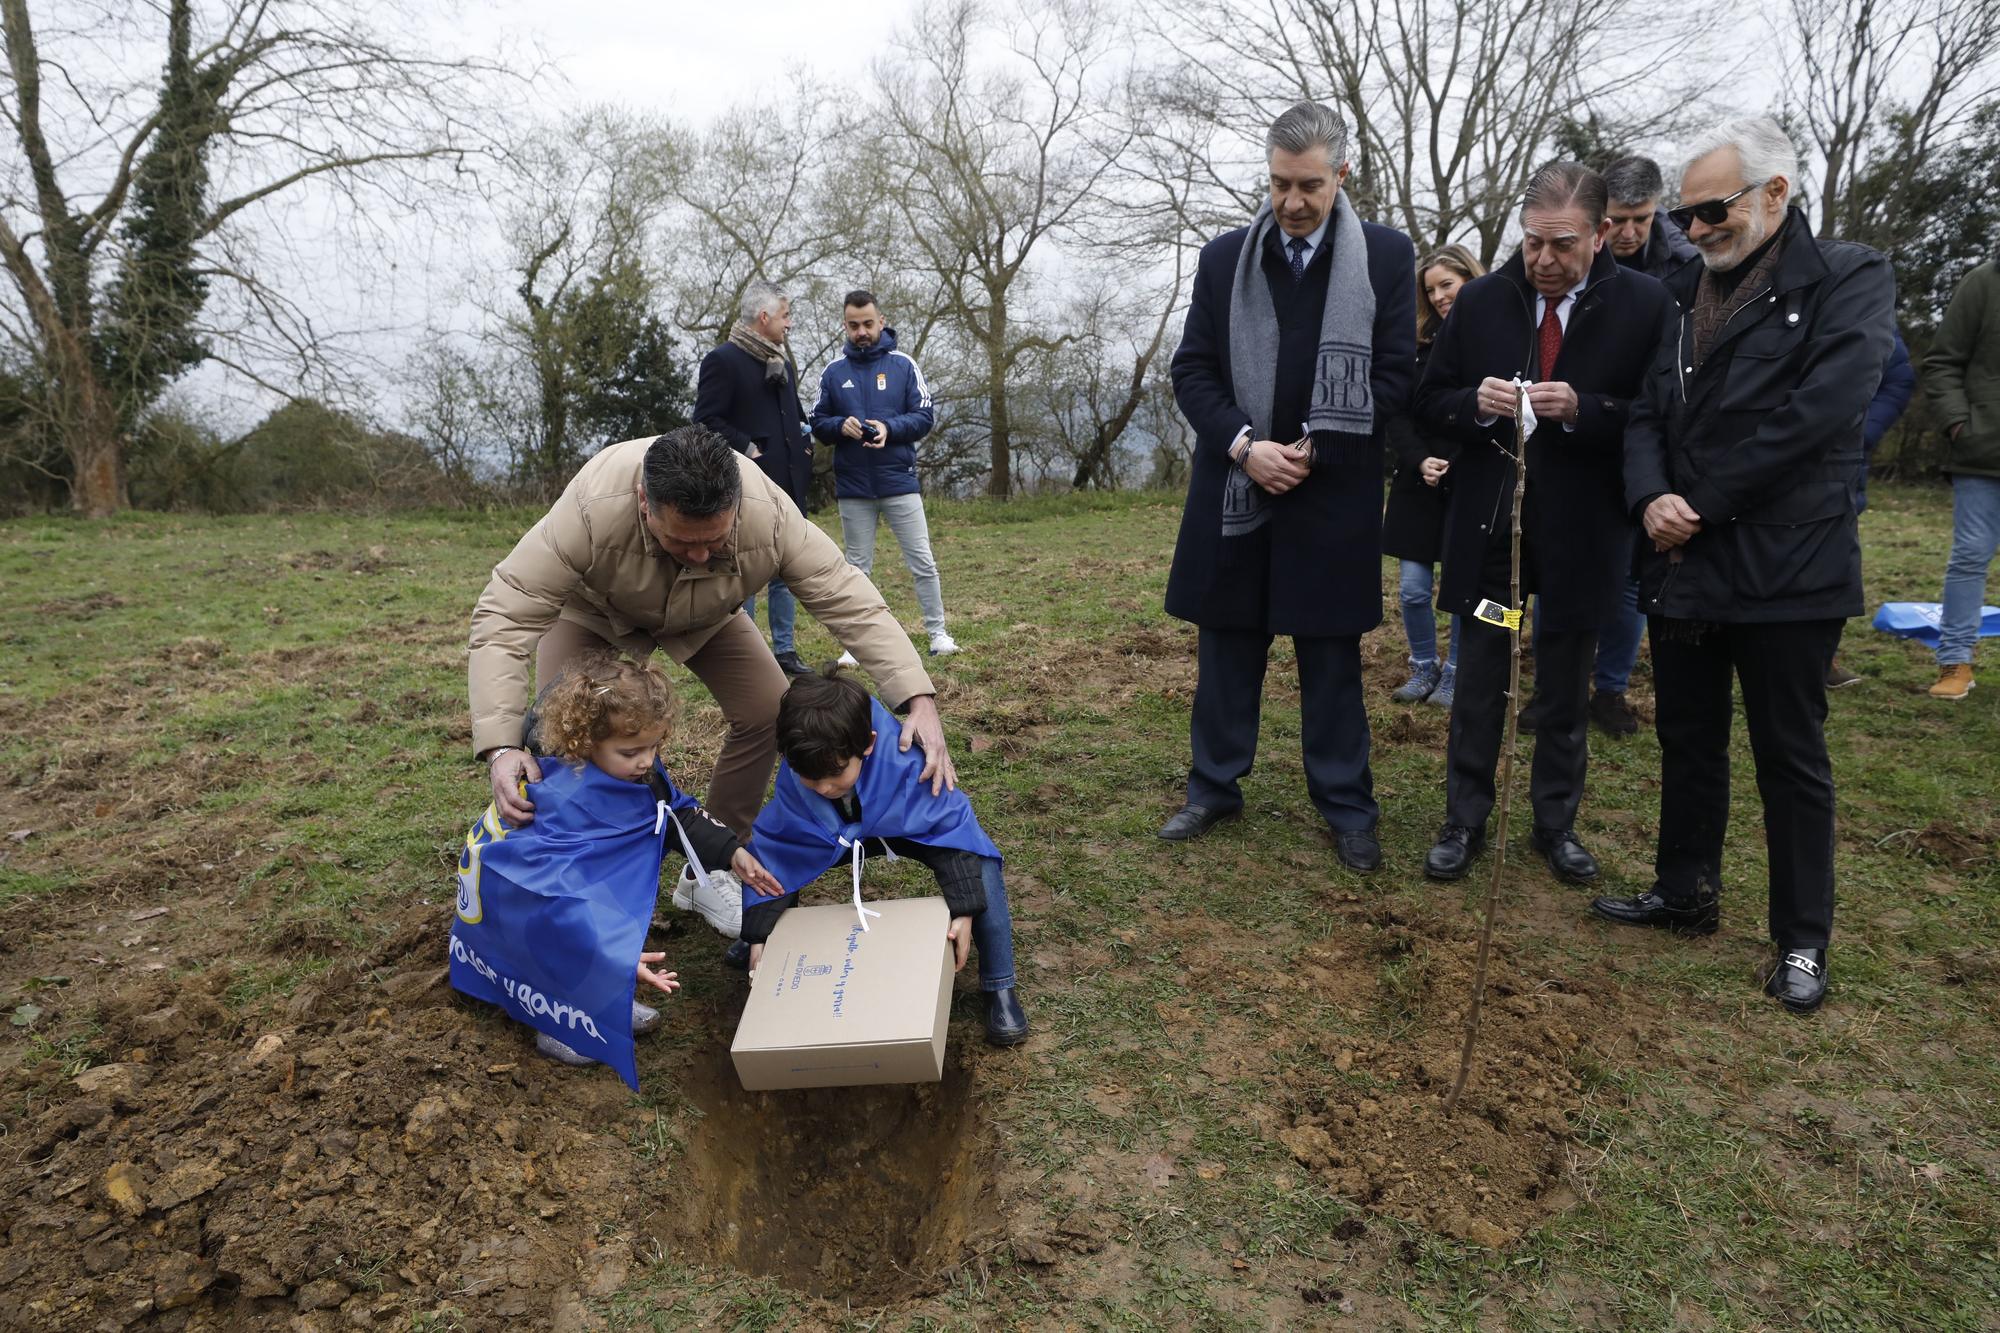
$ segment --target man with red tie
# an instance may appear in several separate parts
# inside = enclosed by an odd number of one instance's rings
[[[1448,736],[1445,825],[1426,859],[1426,875],[1439,880],[1461,879],[1484,846],[1504,725],[1511,630],[1473,616],[1482,600],[1509,607],[1517,381],[1524,382],[1536,425],[1527,442],[1521,601],[1535,594],[1537,728],[1531,780],[1532,843],[1560,880],[1587,885],[1597,879],[1598,865],[1574,832],[1586,774],[1587,700],[1598,632],[1617,612],[1632,558],[1635,532],[1623,497],[1622,452],[1626,415],[1676,307],[1660,282],[1619,265],[1609,244],[1606,183],[1579,163],[1556,161],[1539,169],[1523,195],[1521,248],[1504,266],[1464,287],[1434,345],[1416,397],[1416,419],[1455,448],[1446,463],[1453,485],[1444,538],[1439,609],[1464,616],[1464,636]]]

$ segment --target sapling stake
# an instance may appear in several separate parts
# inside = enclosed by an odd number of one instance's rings
[[[1445,1101],[1444,1114],[1450,1118],[1469,1079],[1480,1028],[1499,895],[1508,849],[1515,748],[1518,734],[1521,640],[1526,621],[1521,592],[1522,513],[1527,479],[1526,385],[1517,384],[1515,470],[1516,478],[1512,503],[1509,609],[1517,619],[1511,630],[1511,649],[1507,693],[1507,720],[1498,781],[1498,834],[1491,865],[1464,1040],[1455,1080]]]

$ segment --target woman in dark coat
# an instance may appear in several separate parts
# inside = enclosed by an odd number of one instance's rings
[[[1409,646],[1410,678],[1391,695],[1396,701],[1408,703],[1426,701],[1449,709],[1454,697],[1460,618],[1453,616],[1449,657],[1440,663],[1433,597],[1433,567],[1440,558],[1447,495],[1437,482],[1424,480],[1421,464],[1428,456],[1447,457],[1451,446],[1434,439],[1410,418],[1400,419],[1396,445],[1396,469],[1391,480],[1383,526],[1383,551],[1400,560],[1399,601]],[[1484,265],[1464,246],[1454,244],[1422,257],[1417,266],[1417,373],[1420,380],[1435,336],[1449,312],[1461,286],[1484,274]]]

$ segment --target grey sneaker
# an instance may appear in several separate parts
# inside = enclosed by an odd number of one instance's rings
[[[1448,711],[1452,708],[1455,695],[1455,665],[1448,663],[1443,666],[1437,685],[1425,700],[1427,704],[1440,707]]]
[[[536,1051],[545,1057],[566,1065],[576,1067],[587,1066],[598,1062],[584,1056],[569,1046],[546,1034],[538,1034],[536,1042]]]
[[[631,1025],[634,1035],[642,1035],[651,1031],[658,1027],[661,1020],[660,1011],[635,1000],[632,1005],[632,1018]]]
[[[1410,658],[1411,676],[1405,683],[1392,692],[1391,698],[1398,703],[1417,703],[1428,699],[1439,686],[1442,673],[1440,663],[1434,659],[1422,662]]]

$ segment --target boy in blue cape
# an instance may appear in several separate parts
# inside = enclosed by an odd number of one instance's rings
[[[989,1043],[1009,1047],[1026,1039],[1029,1025],[1017,994],[1011,926],[999,851],[980,827],[965,794],[953,788],[935,795],[921,778],[923,755],[896,747],[897,723],[882,705],[837,669],[793,680],[780,702],[776,742],[781,758],[772,799],[755,819],[751,842],[758,858],[785,893],[773,899],[745,886],[742,933],[753,970],[780,914],[797,903],[800,890],[831,868],[876,850],[918,861],[933,871],[952,918],[948,933],[956,969],[965,965],[971,945],[978,945],[980,985],[986,997],[985,1031]],[[876,744],[886,734],[893,743]]]

